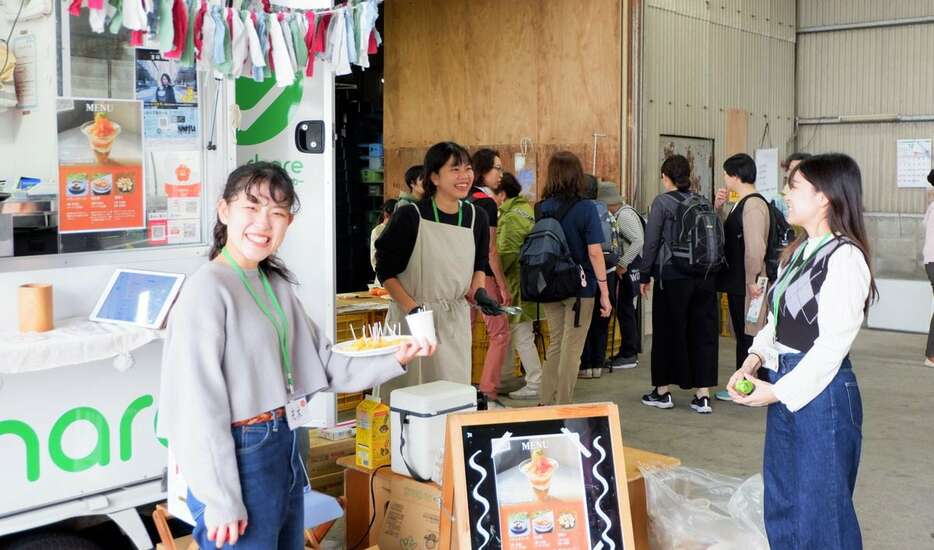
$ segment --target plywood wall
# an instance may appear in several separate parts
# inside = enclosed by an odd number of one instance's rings
[[[452,140],[473,149],[490,146],[501,151],[505,167],[511,171],[521,138],[528,137],[534,141],[528,164],[534,166],[541,185],[549,154],[565,148],[579,155],[588,172],[592,164],[594,132],[607,135],[598,142],[596,174],[602,178],[620,182],[621,134],[622,31],[620,23],[625,3],[615,0],[394,0],[385,3],[384,141],[387,197],[395,196],[404,185],[402,175],[409,165],[421,163],[426,148],[439,141]]]

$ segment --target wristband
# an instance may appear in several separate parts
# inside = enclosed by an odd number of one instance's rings
[[[606,283],[607,281],[607,279],[597,279],[598,284],[599,282]]]

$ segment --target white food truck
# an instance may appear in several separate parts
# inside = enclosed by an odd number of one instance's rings
[[[162,333],[148,329],[91,323],[87,318],[117,267],[190,274],[207,261],[216,203],[228,172],[239,163],[260,160],[279,161],[297,181],[302,208],[280,254],[301,283],[297,291],[312,318],[334,339],[335,252],[334,247],[333,72],[323,69],[287,88],[273,87],[274,78],[260,83],[217,79],[207,71],[183,70],[151,49],[129,47],[127,34],[91,33],[86,9],[79,17],[68,16],[69,1],[43,0],[0,0],[0,39],[10,34],[9,46],[17,60],[17,106],[0,113],[0,539],[0,546],[30,543],[29,548],[88,548],[67,534],[78,524],[109,518],[141,549],[154,547],[136,508],[165,500],[166,447],[153,434],[158,404]],[[55,330],[24,335],[18,331],[18,286],[29,283],[53,285]],[[333,424],[336,412],[333,394],[316,396],[315,413],[319,425]],[[151,101],[164,74],[174,81],[175,105]],[[89,129],[100,117],[112,121],[110,144]],[[299,8],[328,8],[331,0],[305,1]]]

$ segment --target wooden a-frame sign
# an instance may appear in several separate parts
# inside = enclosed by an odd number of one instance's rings
[[[617,405],[609,403],[510,409],[448,415],[446,430],[439,548],[462,550],[499,550],[576,548],[594,550],[633,550],[635,546],[625,471],[623,446]]]

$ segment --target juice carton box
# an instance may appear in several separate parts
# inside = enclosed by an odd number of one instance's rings
[[[356,462],[358,466],[374,469],[390,463],[391,459],[390,418],[390,410],[388,406],[382,403],[377,399],[370,397],[361,402],[356,409],[356,420],[357,424],[356,437]]]

